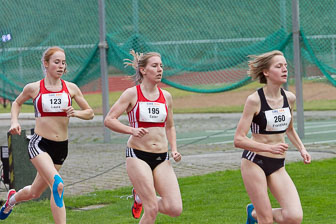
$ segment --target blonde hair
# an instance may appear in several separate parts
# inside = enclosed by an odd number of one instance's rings
[[[136,72],[133,77],[136,84],[137,83],[141,83],[143,79],[143,76],[140,71],[140,68],[142,68],[146,67],[148,62],[149,58],[156,56],[160,57],[161,59],[161,55],[159,53],[155,52],[149,52],[144,54],[142,53],[138,53],[136,52],[132,49],[129,53],[133,56],[133,60],[129,59],[124,59],[124,61],[125,67],[130,66],[132,66],[135,70]]]
[[[63,52],[65,55],[65,53],[64,49],[61,48],[57,46],[53,46],[48,48],[43,52],[41,60],[41,67],[44,74],[46,75],[46,69],[44,65],[44,62],[48,62],[49,64],[50,57],[55,53],[59,51]],[[65,63],[64,75],[67,72],[66,65]]]
[[[247,72],[250,77],[254,80],[259,79],[260,84],[261,83],[267,83],[267,80],[263,72],[266,68],[266,70],[270,68],[272,61],[273,57],[278,56],[278,55],[283,56],[282,52],[278,50],[274,50],[274,51],[267,52],[263,54],[259,55],[248,55],[250,56],[247,56],[253,60],[248,61],[249,70]]]

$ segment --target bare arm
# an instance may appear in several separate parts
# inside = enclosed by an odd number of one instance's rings
[[[143,128],[134,128],[121,123],[118,119],[131,105],[132,101],[131,100],[137,97],[135,88],[130,88],[123,92],[123,93],[117,101],[111,108],[109,112],[105,118],[104,123],[105,126],[113,131],[125,134],[130,134],[137,137],[141,137],[149,133],[147,129]]]
[[[168,110],[166,125],[165,127],[168,141],[171,147],[172,155],[173,159],[177,162],[181,160],[181,154],[177,151],[176,136],[176,132],[173,117],[173,103],[171,94],[166,91],[164,91],[167,104]]]
[[[289,139],[294,146],[299,150],[304,161],[304,163],[308,164],[309,163],[311,162],[311,157],[310,155],[305,148],[300,138],[294,128],[293,123],[293,115],[290,123],[287,129],[286,133]],[[291,108],[293,108],[295,101],[295,95],[287,92],[288,98],[289,102],[290,100]],[[292,115],[292,111],[291,109],[291,113]]]
[[[67,113],[68,118],[69,117],[75,117],[86,120],[90,120],[94,117],[94,113],[92,109],[87,102],[84,97],[81,91],[77,85],[76,84],[67,82],[67,85],[72,96],[81,109],[82,110],[76,110],[71,106],[68,107],[62,110]]]
[[[261,143],[247,137],[248,132],[250,128],[251,123],[253,119],[254,114],[258,113],[260,109],[260,101],[256,93],[249,96],[246,101],[242,116],[238,124],[234,138],[234,143],[235,147],[245,149],[250,151],[259,152],[268,152],[276,154],[284,154],[288,147],[288,145],[284,143],[280,143],[275,145],[272,145]]]
[[[23,90],[20,94],[12,104],[11,111],[11,126],[9,130],[10,133],[13,134],[21,134],[21,127],[18,121],[19,114],[23,103],[30,99],[34,97],[35,90],[36,86],[36,83],[30,83],[25,86]]]

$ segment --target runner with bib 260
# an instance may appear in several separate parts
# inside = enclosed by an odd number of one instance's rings
[[[269,223],[298,224],[302,222],[303,213],[298,193],[293,182],[285,169],[285,157],[288,146],[285,142],[285,133],[294,146],[299,150],[304,161],[307,164],[311,162],[311,158],[293,127],[292,111],[295,101],[295,95],[292,93],[281,88],[281,85],[287,82],[288,73],[286,60],[281,51],[273,51],[257,56],[249,56],[253,59],[249,63],[249,68],[248,73],[254,79],[259,79],[260,83],[265,83],[264,87],[259,89],[247,98],[242,116],[238,124],[234,139],[234,143],[236,147],[244,149],[242,156],[241,167],[241,171],[246,190],[252,202],[247,207],[247,224],[257,223],[262,224]],[[276,208],[272,209],[268,193],[268,187],[282,208]],[[250,128],[252,133],[252,138],[247,137]]]

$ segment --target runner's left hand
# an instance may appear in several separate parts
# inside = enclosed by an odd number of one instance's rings
[[[305,150],[307,149],[302,149],[304,150],[300,150],[302,151],[300,152],[302,157],[305,164],[307,164],[311,163],[311,158],[310,154]]]
[[[67,117],[75,117],[75,111],[73,107],[71,106],[69,106],[63,109],[63,111],[67,113]]]
[[[178,162],[182,159],[182,157],[180,153],[176,151],[175,151],[171,153],[172,156],[175,161]]]

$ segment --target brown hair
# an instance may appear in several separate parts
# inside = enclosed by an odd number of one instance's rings
[[[283,56],[283,54],[281,51],[275,50],[273,51],[267,52],[263,54],[259,55],[249,55],[248,57],[252,59],[248,63],[249,69],[247,72],[250,77],[252,77],[252,80],[259,79],[259,82],[262,83],[267,83],[267,80],[263,72],[266,68],[266,70],[270,68],[272,62],[271,62],[273,58],[274,57],[278,55]]]
[[[64,49],[61,48],[57,46],[53,46],[48,48],[43,52],[41,60],[41,64],[42,62],[41,67],[45,75],[46,73],[46,69],[44,65],[44,62],[48,62],[49,64],[50,57],[55,53],[59,51],[63,52],[65,55],[65,53]],[[64,75],[67,72],[66,65],[65,63]]]
[[[135,70],[136,72],[133,77],[135,82],[137,83],[141,83],[143,79],[143,76],[140,71],[140,68],[142,68],[146,67],[149,59],[150,58],[154,56],[157,56],[161,58],[161,56],[159,53],[155,52],[149,52],[144,54],[142,53],[137,53],[133,50],[131,50],[130,53],[133,57],[133,60],[129,59],[124,59],[124,61],[125,67],[130,66],[132,66]]]

